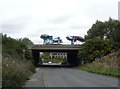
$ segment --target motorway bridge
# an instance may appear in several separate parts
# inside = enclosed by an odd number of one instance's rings
[[[40,64],[38,63],[42,63],[42,61],[39,56],[40,56],[40,52],[66,52],[67,54],[67,62],[68,64],[73,66],[77,66],[81,64],[81,60],[77,58],[77,54],[80,49],[81,49],[81,45],[34,45],[29,49],[31,49],[34,61],[35,61],[35,64],[36,66]]]

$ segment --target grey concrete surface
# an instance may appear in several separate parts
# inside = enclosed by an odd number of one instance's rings
[[[34,45],[28,49],[35,50],[80,50],[81,49],[81,45],[71,45],[66,44],[62,45]]]
[[[94,74],[79,70],[71,68],[38,68],[36,73],[30,78],[30,81],[29,79],[24,87],[118,87],[118,80],[119,79],[108,76]]]

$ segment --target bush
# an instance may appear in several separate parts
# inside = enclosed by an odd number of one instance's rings
[[[35,72],[35,68],[32,63],[31,61],[26,61],[14,59],[3,59],[3,65],[2,69],[3,69],[2,73],[3,77],[2,84],[3,87],[19,87],[23,85],[24,85],[25,81]]]
[[[104,39],[91,39],[87,40],[82,46],[82,49],[79,51],[78,56],[78,57],[86,63],[89,63],[95,60],[95,58],[99,58],[108,54],[114,51],[115,50],[116,50],[118,49],[114,47],[116,47],[114,42],[110,40],[106,39],[102,40]]]

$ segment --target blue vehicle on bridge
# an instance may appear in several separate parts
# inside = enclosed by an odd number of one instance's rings
[[[58,44],[63,43],[62,39],[59,38],[61,37],[57,37],[53,39],[53,36],[50,36],[46,34],[43,34],[39,37],[42,38],[44,40],[43,43],[43,44],[47,45],[48,44]]]

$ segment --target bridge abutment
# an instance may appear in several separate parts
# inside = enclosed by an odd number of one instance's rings
[[[79,59],[78,59],[77,55],[78,51],[70,51],[68,52],[67,53],[67,60],[68,64],[70,64],[72,66],[79,66],[81,64],[81,60]]]
[[[40,55],[38,50],[32,50],[32,53],[34,61],[34,65],[37,66],[40,64],[42,64],[42,60],[40,59]]]

